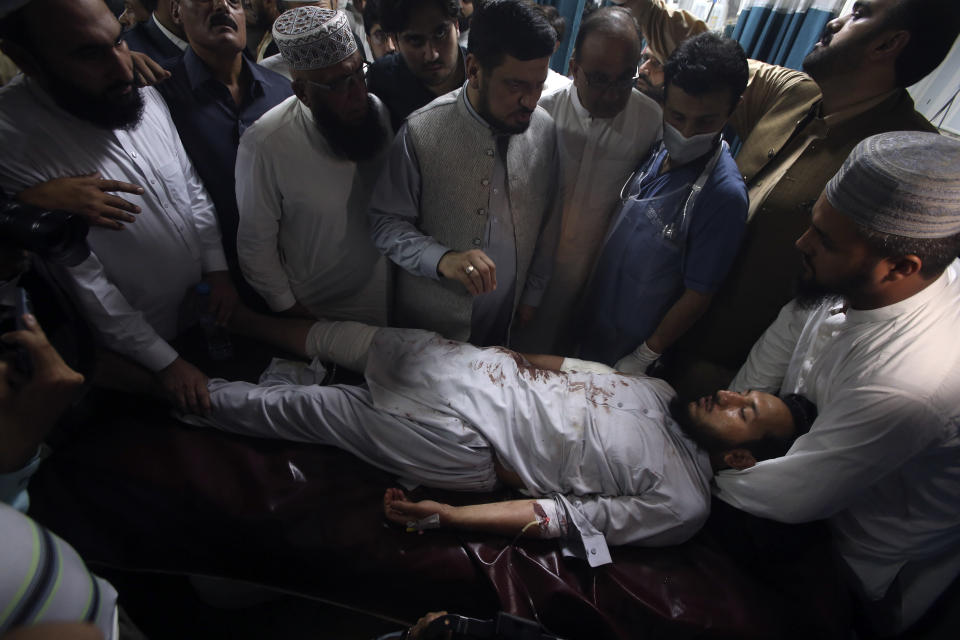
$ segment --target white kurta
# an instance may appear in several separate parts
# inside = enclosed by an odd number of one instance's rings
[[[80,265],[65,270],[65,277],[85,316],[107,347],[134,359],[154,371],[169,365],[178,355],[166,341],[178,334],[178,309],[186,291],[200,280],[203,273],[227,270],[213,205],[182,145],[165,103],[153,88],[140,89],[145,105],[142,122],[131,131],[102,129],[62,111],[37,84],[22,75],[0,91],[0,146],[5,152],[0,168],[0,186],[9,195],[54,178],[100,172],[104,178],[141,185],[144,195],[121,194],[123,198],[140,207],[142,212],[120,232],[98,227],[91,228],[88,239],[93,254]]]
[[[387,263],[371,242],[367,216],[368,201],[383,161],[383,156],[358,164],[334,155],[307,107],[294,95],[263,115],[241,138],[236,165],[237,200],[240,216],[237,245],[239,260],[245,277],[275,312],[287,309],[299,301],[319,317],[360,321],[377,325],[386,325],[387,301]],[[372,101],[389,133],[388,114],[375,95]]]
[[[615,374],[557,373],[534,369],[513,353],[498,348],[480,349],[426,331],[385,329],[378,331],[369,355],[366,376],[370,388],[280,385],[268,386],[211,381],[212,423],[221,429],[247,434],[335,445],[409,481],[442,488],[471,491],[490,490],[496,483],[492,454],[519,475],[530,495],[556,497],[566,512],[575,543],[570,551],[584,556],[593,567],[611,561],[606,543],[656,546],[681,543],[698,530],[708,515],[711,470],[708,457],[683,435],[667,410],[674,391],[661,380]]]
[[[559,137],[564,191],[561,237],[556,250],[553,274],[532,326],[517,336],[517,342],[525,351],[552,352],[562,329],[561,323],[569,317],[590,274],[617,205],[622,186],[661,135],[662,110],[657,103],[633,89],[625,108],[613,118],[593,118],[580,102],[575,84],[569,83],[551,92],[544,92],[539,103],[555,120]]]
[[[900,571],[904,603],[918,602],[925,607],[957,574],[960,551],[960,311],[960,267],[956,261],[945,274],[921,292],[894,305],[867,311],[846,309],[838,302],[802,312],[791,301],[758,342],[732,384],[733,390],[757,389],[801,394],[818,406],[819,414],[809,433],[799,438],[784,457],[763,461],[747,471],[721,471],[716,480],[719,498],[758,516],[796,523],[829,517],[841,554],[860,581],[863,594],[873,601],[883,596]]]

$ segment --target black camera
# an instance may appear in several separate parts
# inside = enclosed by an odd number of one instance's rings
[[[5,248],[24,250],[34,253],[44,260],[66,266],[76,266],[88,257],[90,252],[86,239],[89,228],[85,220],[79,215],[62,211],[50,211],[4,199],[0,206],[0,243]]]

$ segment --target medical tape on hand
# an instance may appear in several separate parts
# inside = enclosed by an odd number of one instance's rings
[[[436,513],[416,521],[408,521],[406,524],[406,532],[412,532],[423,531],[429,529],[435,529],[440,528],[440,517],[438,513]]]

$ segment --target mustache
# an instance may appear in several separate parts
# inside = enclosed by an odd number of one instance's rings
[[[213,27],[226,25],[237,31],[238,26],[234,20],[226,13],[215,13],[210,19],[210,26]]]

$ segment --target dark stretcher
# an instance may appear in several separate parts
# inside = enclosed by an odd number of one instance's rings
[[[613,565],[592,569],[579,559],[563,557],[554,543],[444,530],[412,534],[386,523],[382,514],[382,494],[396,479],[335,448],[250,439],[183,425],[171,417],[165,407],[140,398],[93,391],[31,483],[31,515],[70,542],[93,567],[229,577],[281,588],[413,621],[428,611],[444,610],[487,619],[500,610],[539,621],[550,632],[566,638],[730,638],[827,637],[842,635],[846,620],[846,595],[833,571],[826,537],[793,528],[763,531],[765,523],[744,519],[719,504],[706,530],[684,545],[666,548],[613,547]],[[459,504],[501,499],[509,494],[461,494],[421,489],[413,494]],[[255,378],[260,364],[235,377]]]

